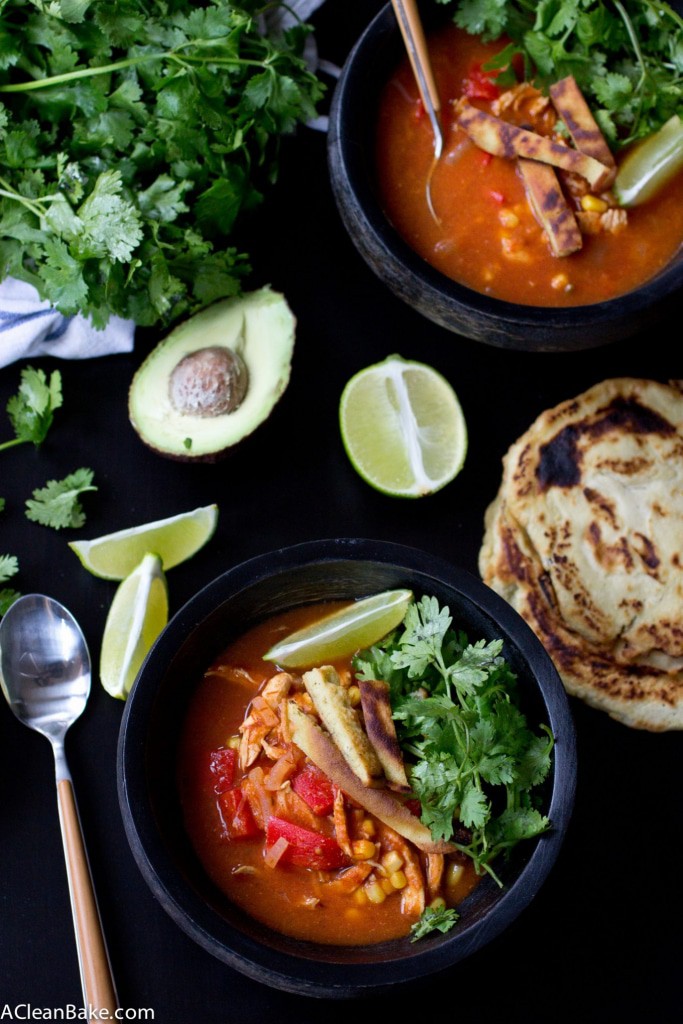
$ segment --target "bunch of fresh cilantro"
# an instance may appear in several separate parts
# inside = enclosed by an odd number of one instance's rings
[[[478,872],[486,871],[497,878],[491,865],[495,858],[522,840],[537,836],[549,827],[549,820],[534,806],[534,789],[544,781],[550,769],[553,738],[545,725],[537,735],[531,730],[516,698],[516,678],[501,653],[503,640],[469,642],[464,633],[453,628],[450,612],[433,597],[426,596],[410,606],[401,628],[379,644],[357,654],[353,665],[359,679],[382,679],[388,682],[394,719],[408,769],[410,784],[422,807],[422,819],[436,839],[449,840],[472,858]]]
[[[507,68],[517,53],[523,58],[526,77],[543,86],[571,74],[575,77],[606,137],[617,147],[657,131],[673,114],[683,112],[683,19],[670,5],[659,0],[480,0],[437,0],[437,3],[457,5],[453,17],[457,25],[471,33],[493,40],[506,35],[511,41],[487,67]]]
[[[301,57],[308,28],[302,24],[277,34],[265,30],[264,14],[279,4],[250,0],[0,0],[0,279],[10,275],[30,282],[65,315],[83,311],[99,327],[114,313],[143,325],[169,321],[239,291],[249,259],[228,243],[238,214],[260,203],[263,189],[277,176],[279,138],[313,115],[322,88]]]

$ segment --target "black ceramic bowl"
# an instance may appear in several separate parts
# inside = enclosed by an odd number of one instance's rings
[[[416,550],[386,543],[356,540],[311,542],[258,557],[224,573],[189,601],[164,630],[142,668],[125,709],[118,753],[119,798],[127,835],[139,868],[156,897],[176,922],[206,950],[240,972],[276,988],[314,996],[348,998],[420,980],[451,967],[497,936],[534,898],[557,857],[571,813],[575,786],[575,747],[573,727],[565,692],[546,652],[522,619],[499,597],[471,575]],[[461,918],[453,932],[413,943],[406,939],[362,947],[337,947],[303,942],[275,933],[234,908],[205,875],[184,831],[178,793],[169,782],[169,766],[175,763],[178,737],[192,687],[215,656],[235,637],[262,619],[284,609],[320,599],[348,599],[395,587],[409,587],[417,594],[432,594],[449,606],[456,622],[474,639],[503,637],[505,654],[519,678],[521,699],[531,724],[547,721],[556,737],[551,774],[545,785],[544,802],[553,827],[540,838],[520,846],[508,864],[499,865],[505,885],[503,889],[486,877],[461,907]]]
[[[545,351],[569,351],[595,347],[630,336],[663,317],[673,305],[683,283],[683,251],[653,279],[630,293],[602,303],[570,308],[546,308],[517,305],[480,294],[445,277],[414,252],[396,232],[380,206],[374,179],[374,127],[379,93],[405,51],[391,4],[386,4],[367,27],[347,58],[333,96],[328,133],[328,158],[332,188],[343,223],[355,245],[375,274],[398,296],[424,316],[455,333],[502,348]]]

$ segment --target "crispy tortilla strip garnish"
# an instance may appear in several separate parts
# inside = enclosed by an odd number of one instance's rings
[[[476,108],[462,97],[455,106],[455,113],[459,125],[479,148],[494,155],[508,158],[523,157],[552,165],[578,174],[586,179],[593,188],[602,189],[612,176],[612,170],[595,159],[568,146],[514,125]]]
[[[612,173],[602,187],[610,186],[616,174],[616,164],[612,153],[590,109],[573,76],[567,76],[550,87],[550,93],[554,106],[570,134],[576,148],[582,153],[593,158],[610,169]]]
[[[410,788],[406,774],[402,753],[398,741],[390,703],[388,684],[382,680],[361,680],[359,684],[363,714],[366,731],[382,765],[386,777],[391,787],[405,792]]]
[[[536,220],[545,232],[554,255],[558,257],[566,257],[582,248],[582,235],[575,217],[564,197],[555,171],[551,166],[531,160],[520,158],[518,164],[524,183],[529,204]]]
[[[323,723],[351,768],[366,787],[372,785],[382,778],[382,765],[361,723],[357,712],[350,702],[347,689],[341,685],[338,674],[332,666],[323,666],[304,673],[303,678],[304,684]]]
[[[330,736],[326,734],[313,718],[301,710],[293,701],[289,700],[285,706],[293,741],[328,777],[354,801],[371,813],[379,820],[427,853],[442,853],[451,852],[456,848],[445,841],[434,840],[426,827],[390,790],[364,787]]]

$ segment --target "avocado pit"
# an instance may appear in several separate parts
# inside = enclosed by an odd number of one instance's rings
[[[186,354],[176,365],[169,377],[169,398],[175,410],[182,414],[204,417],[213,417],[233,412],[242,404],[248,388],[248,372],[245,362],[239,354],[227,347],[209,346]]]

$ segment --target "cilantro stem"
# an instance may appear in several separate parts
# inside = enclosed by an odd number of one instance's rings
[[[169,54],[165,52],[161,53],[148,54],[122,60],[105,65],[95,67],[81,68],[76,70],[45,78],[32,80],[27,82],[9,84],[0,86],[0,93],[12,93],[27,92],[49,87],[84,78],[106,74],[154,60],[165,59]]]
[[[13,447],[22,443],[26,443],[26,439],[18,437],[5,442],[0,443],[0,451]]]
[[[631,42],[641,73],[640,81],[637,87],[639,89],[647,77],[647,69],[638,38],[630,18],[620,0],[614,0],[614,5],[621,17]]]
[[[59,195],[50,195],[42,196],[39,200],[35,199],[30,199],[12,188],[10,184],[0,177],[0,195],[21,203],[35,215],[39,219],[45,216],[46,212],[44,204],[57,199]]]
[[[191,40],[173,50],[142,55],[94,67],[81,68],[54,76],[23,82],[0,85],[0,93],[22,93],[51,87],[86,78],[107,74],[153,61],[167,60],[182,64],[212,64],[231,67],[245,67],[249,66],[267,68],[273,62],[247,58],[202,56],[194,54],[183,54],[179,52],[191,46],[206,46],[216,42],[215,40]]]

